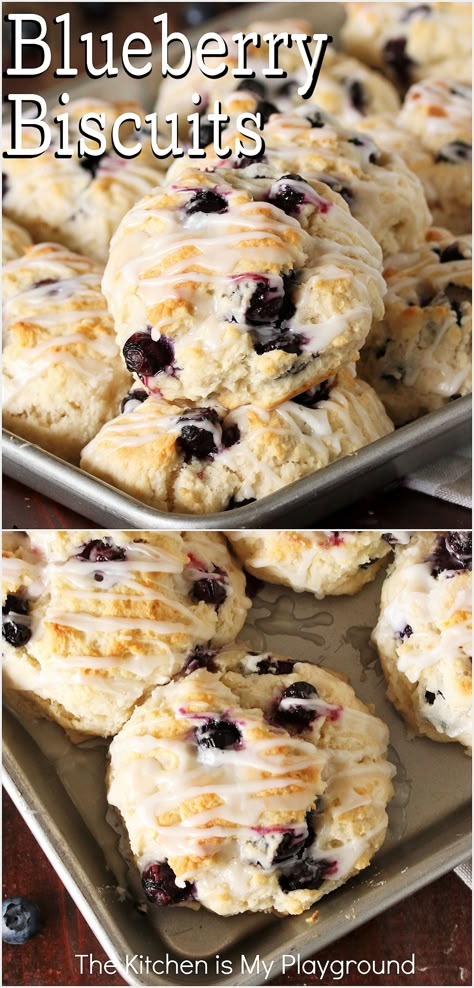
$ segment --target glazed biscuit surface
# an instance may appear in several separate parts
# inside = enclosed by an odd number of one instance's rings
[[[22,256],[26,248],[32,244],[32,240],[28,232],[19,225],[11,220],[7,216],[2,216],[2,261],[4,265]]]
[[[470,393],[472,366],[472,241],[470,236],[455,237],[444,229],[430,229],[423,245],[415,251],[397,255],[387,260],[385,272],[388,287],[384,320],[374,324],[361,354],[359,372],[375,389],[396,425],[401,425],[445,404],[453,398]]]
[[[158,392],[167,400],[216,401],[231,409],[250,402],[270,408],[330,376],[340,366],[352,360],[365,339],[373,316],[383,311],[384,282],[379,273],[381,253],[373,238],[351,215],[344,202],[323,183],[306,183],[298,176],[289,176],[291,208],[286,207],[287,180],[253,180],[238,170],[223,168],[205,172],[187,167],[157,193],[141,201],[122,222],[113,241],[102,285],[115,319],[117,334],[128,368],[137,374],[148,390]]]
[[[107,423],[83,451],[81,461],[82,468],[147,503],[163,510],[199,513],[222,511],[265,496],[389,433],[393,427],[373,389],[356,379],[351,368],[344,368],[328,381],[269,412],[252,405],[228,412],[220,406],[184,407],[167,403],[140,390],[132,390],[126,400],[124,414]]]
[[[6,570],[11,579],[6,588],[4,636],[5,637],[4,693],[14,706],[16,700],[29,699],[39,712],[56,720],[68,730],[106,736],[116,733],[140,701],[157,683],[167,682],[183,665],[187,654],[195,645],[212,641],[218,645],[233,639],[242,627],[249,604],[240,567],[232,557],[222,536],[213,533],[156,534],[151,532],[30,532],[26,548],[23,538],[15,552],[8,548]],[[9,633],[5,636],[5,621],[11,625]],[[33,576],[30,577],[31,560],[35,560]],[[24,624],[29,630],[25,641]]]
[[[268,531],[227,532],[227,536],[246,569],[255,576],[273,583],[289,586],[297,592],[310,591],[319,599],[327,595],[356,593],[364,585],[374,579],[390,549],[389,543],[380,532],[322,531]]]
[[[471,532],[424,532],[414,535],[408,545],[397,547],[394,561],[383,586],[379,620],[373,633],[387,681],[387,694],[413,730],[434,740],[447,742],[458,741],[470,749],[472,744],[471,706],[472,676],[471,668],[472,640],[472,551]]]
[[[100,288],[101,268],[87,258],[55,244],[37,244],[27,249],[24,255],[6,265],[3,270],[4,329],[3,376],[3,421],[6,428],[64,458],[77,461],[85,438],[92,438],[106,420],[116,413],[121,395],[131,380],[121,361],[115,339],[113,324]]]
[[[337,676],[317,667],[269,654],[257,655],[238,643],[219,651],[197,651],[184,676],[154,693],[135,713],[111,745],[108,799],[121,812],[148,899],[163,906],[193,900],[222,915],[269,910],[297,915],[367,865],[384,838],[387,825],[386,804],[391,795],[392,766],[386,761],[387,729],[355,696],[353,690]]]

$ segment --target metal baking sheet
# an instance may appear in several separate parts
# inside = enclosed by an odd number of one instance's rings
[[[232,511],[203,515],[173,514],[149,507],[74,466],[9,433],[4,432],[3,451],[3,468],[7,474],[101,525],[157,529],[210,529],[268,527],[287,525],[312,525],[327,515],[382,487],[398,481],[413,470],[457,448],[471,437],[472,396],[466,396],[414,422],[346,457],[254,503]]]
[[[413,469],[429,462],[469,441],[471,434],[471,397],[464,397],[345,458],[251,505],[228,512],[194,516],[166,513],[150,507],[9,433],[3,435],[3,465],[7,474],[101,525],[160,529],[183,528],[235,528],[316,523],[324,516],[402,478]],[[149,110],[153,109],[156,96],[159,52],[152,57],[156,70],[143,80],[131,80],[120,66],[118,76],[111,79],[92,80],[84,76],[78,82],[67,80],[67,89],[72,98],[94,96],[106,99],[136,99]],[[197,29],[186,32],[192,42],[207,30],[237,29],[260,17],[273,22],[276,17],[295,17],[295,3],[242,3]],[[342,5],[334,2],[306,3],[296,14],[311,23],[314,29],[330,33],[336,41],[344,16]],[[55,105],[63,82],[58,82],[57,88],[44,94],[49,105]],[[146,32],[146,17],[150,7],[150,20],[155,12],[150,4],[145,4],[143,28]]]
[[[457,744],[442,744],[412,736],[385,697],[385,684],[375,651],[368,641],[376,619],[383,573],[354,597],[335,597],[317,601],[313,596],[266,584],[256,597],[241,637],[257,650],[275,650],[346,673],[360,698],[372,704],[390,729],[389,757],[396,766],[395,795],[389,807],[390,824],[386,842],[366,871],[318,903],[319,916],[316,922],[307,922],[313,910],[301,916],[284,918],[268,915],[217,917],[204,910],[150,907],[146,915],[137,911],[132,899],[121,891],[131,887],[132,878],[113,815],[107,809],[104,780],[107,745],[103,740],[73,747],[57,724],[39,720],[19,721],[10,711],[4,713],[5,783],[19,810],[119,972],[131,985],[255,985],[265,982],[264,970],[242,971],[242,955],[251,969],[257,955],[271,967],[272,979],[280,974],[283,956],[293,953],[304,959],[457,865],[470,854],[470,761]],[[209,973],[160,976],[126,971],[126,959],[140,954],[154,962],[167,955],[175,959],[206,960]],[[215,954],[231,961],[234,973],[224,976],[216,973]],[[408,944],[399,962],[412,955]]]

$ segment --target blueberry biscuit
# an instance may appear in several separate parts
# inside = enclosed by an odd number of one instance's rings
[[[397,113],[400,106],[400,98],[394,85],[388,80],[356,58],[352,58],[330,46],[326,50],[323,63],[315,90],[307,105],[314,103],[335,117],[347,126],[357,127],[361,119],[369,115],[383,113]],[[301,106],[301,99],[294,88],[294,107]]]
[[[386,3],[374,2],[351,2],[344,4],[347,18],[342,30],[342,39],[345,50],[370,65],[380,69],[397,83],[403,92],[415,81],[428,77],[448,78],[462,83],[471,84],[471,4],[451,2],[417,3],[395,2]]]
[[[3,425],[13,432],[68,460],[77,461],[85,440],[95,435],[105,421],[116,414],[121,396],[131,380],[122,363],[116,342],[113,324],[100,288],[101,268],[89,259],[54,244],[39,244],[28,248],[23,256],[7,264],[3,271],[4,327],[3,379]]]
[[[408,166],[418,177],[422,183],[435,225],[446,226],[456,234],[469,232],[471,228],[472,182],[472,117],[470,88],[446,80],[430,79],[416,84],[409,89],[400,112],[397,116],[382,114],[368,117],[361,121],[360,128],[370,134],[379,145],[389,152],[400,154]]]
[[[283,113],[273,112],[266,121],[263,131],[266,151],[257,158],[235,153],[224,161],[218,158],[211,147],[206,148],[206,158],[197,163],[199,168],[234,169],[241,183],[252,181],[264,189],[269,180],[288,180],[302,178],[311,184],[314,180],[326,183],[346,201],[354,217],[368,229],[386,254],[413,247],[423,236],[430,222],[430,215],[420,180],[398,155],[377,145],[370,134],[346,127],[328,113],[311,104]],[[242,109],[244,95],[246,107],[256,109],[257,101],[253,94],[233,93],[224,105],[232,120],[222,139],[223,146],[236,150],[238,141],[245,147],[252,148],[251,139],[236,127],[235,114]],[[176,161],[169,169],[168,180],[179,176],[189,164],[185,158]],[[288,211],[299,190],[297,186],[286,206]]]
[[[221,915],[273,910],[281,914],[299,914],[367,866],[384,839],[387,826],[386,805],[392,794],[393,767],[386,761],[387,729],[356,697],[351,687],[335,673],[275,655],[249,653],[245,645],[232,645],[220,651],[196,650],[183,676],[163,688],[158,687],[111,743],[107,798],[122,814],[147,898],[158,906],[196,902]]]
[[[342,365],[354,359],[368,333],[373,316],[380,318],[383,312],[380,249],[367,231],[352,217],[344,201],[323,183],[307,183],[298,177],[286,178],[253,182],[236,169],[202,172],[190,167],[128,212],[114,237],[103,283],[128,369],[137,374],[148,390],[159,393],[167,400],[217,401],[230,409],[251,402],[270,408],[331,376]]]
[[[329,595],[354,594],[374,579],[383,562],[384,557],[390,552],[390,542],[379,532],[323,531],[268,531],[226,532],[227,536],[232,543],[237,554],[248,571],[258,578],[290,587],[297,592],[310,591],[319,599]]]
[[[28,232],[16,223],[4,216],[2,219],[2,263],[5,264],[20,257],[24,254],[26,248],[32,244],[32,240]]]
[[[373,389],[355,378],[349,369],[343,369],[328,381],[269,412],[252,405],[229,412],[217,405],[197,407],[171,405],[138,389],[133,390],[124,401],[125,414],[107,423],[83,451],[81,463],[82,468],[144,502],[163,510],[206,513],[237,507],[269,494],[390,432],[393,427]]]
[[[470,749],[472,741],[471,707],[472,653],[472,538],[469,532],[423,532],[414,536],[408,545],[395,548],[395,560],[383,586],[379,620],[373,634],[388,684],[387,695],[413,730],[434,740],[447,742],[458,741]]]
[[[375,389],[396,425],[401,425],[427,412],[440,407],[453,398],[469,393],[471,389],[471,357],[472,335],[471,296],[472,282],[471,237],[455,238],[445,230],[431,229],[425,242],[418,250],[388,258],[385,274],[388,287],[384,320],[374,323],[359,363],[359,373]]]
[[[157,684],[166,682],[185,664],[187,656],[196,646],[220,645],[233,639],[241,630],[250,601],[245,595],[245,577],[220,534],[99,531],[29,532],[29,541],[19,535],[16,547],[9,542],[5,551],[3,619],[5,696],[13,706],[30,704],[36,715],[49,716],[69,730],[105,736],[117,733],[134,708]]]
[[[107,150],[100,156],[79,158],[76,151],[71,158],[55,158],[59,138],[55,125],[50,122],[53,136],[50,148],[36,158],[3,158],[3,210],[7,216],[24,226],[36,241],[55,241],[104,263],[107,259],[110,239],[122,218],[138,199],[161,183],[162,177],[155,158],[145,140],[139,157],[127,159],[113,151],[110,141],[110,128],[115,118],[124,112],[132,111],[142,118],[144,111],[135,103],[108,103],[98,100],[91,101],[79,100],[67,105],[71,123],[71,140],[73,147],[78,134],[74,132],[81,115],[87,112],[103,113],[105,121],[104,135],[108,138]],[[136,143],[137,135],[134,130],[128,136],[125,124],[119,132],[123,143]],[[26,131],[24,142],[37,147],[37,136]],[[4,142],[10,139],[5,133]]]

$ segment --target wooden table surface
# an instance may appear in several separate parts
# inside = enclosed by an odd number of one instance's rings
[[[365,959],[376,963],[378,970],[383,960],[392,959],[401,961],[415,952],[417,975],[368,977],[351,972],[342,981],[328,980],[325,984],[360,985],[434,985],[461,986],[471,984],[470,890],[451,872],[317,954],[319,962]],[[93,974],[82,975],[75,955],[88,954],[105,963],[107,957],[8,796],[4,793],[3,808],[4,832],[3,896],[26,895],[40,905],[44,919],[43,931],[28,943],[17,947],[5,945],[3,960],[4,969],[3,984],[7,986],[63,985],[113,986],[126,984],[119,975],[98,974],[96,966]],[[282,985],[318,985],[322,983],[316,975],[286,976],[267,983]]]

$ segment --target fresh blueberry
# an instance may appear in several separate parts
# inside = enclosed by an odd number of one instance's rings
[[[83,157],[78,159],[79,161],[79,165],[85,170],[89,171],[93,179],[94,179],[103,159],[108,155],[107,150],[101,154],[97,156],[86,155]]]
[[[118,560],[125,560],[127,557],[126,549],[115,544],[110,537],[103,539],[95,539],[85,543],[80,552],[76,554],[76,558],[86,561],[95,562],[102,562]]]
[[[250,498],[246,499],[238,500],[233,496],[232,496],[229,501],[227,506],[225,510],[233,510],[238,508],[243,507],[255,502],[257,498]]]
[[[194,732],[195,740],[199,747],[206,748],[223,750],[228,749],[236,749],[241,746],[242,736],[237,726],[233,723],[224,719],[220,720],[210,719],[201,726],[196,728]]]
[[[259,100],[256,105],[255,112],[261,114],[262,126],[264,126],[268,121],[271,115],[278,113],[278,109],[275,105],[268,101],[264,100]]]
[[[127,368],[130,372],[138,374],[141,378],[154,376],[172,365],[174,358],[174,348],[172,342],[163,335],[156,341],[152,339],[150,333],[144,332],[137,332],[128,339],[123,348],[123,354]]]
[[[362,115],[366,115],[367,111],[367,95],[364,87],[360,80],[353,80],[347,84],[347,90],[349,98],[354,109]]]
[[[285,212],[288,215],[294,215],[297,211],[299,206],[304,202],[305,196],[303,192],[294,188],[291,183],[292,181],[303,182],[302,176],[290,174],[282,176],[278,183],[275,191],[270,195],[268,200],[271,204]]]
[[[305,115],[305,119],[310,123],[312,128],[320,128],[324,127],[326,122],[323,116],[320,111],[316,111]]]
[[[451,532],[442,534],[438,538],[434,550],[429,560],[432,564],[431,574],[435,579],[442,573],[468,570],[472,570],[472,535],[468,532]]]
[[[216,213],[221,214],[228,211],[228,205],[226,199],[211,189],[203,189],[196,192],[188,202],[185,207],[185,211],[187,215],[192,215],[196,213]]]
[[[446,145],[437,155],[435,159],[436,162],[443,162],[455,164],[466,161],[471,161],[472,157],[472,145],[460,140],[456,140]]]
[[[120,407],[121,414],[128,414],[134,410],[149,397],[148,392],[142,389],[136,389],[128,392],[122,400]]]
[[[284,874],[279,877],[279,885],[284,893],[301,889],[319,889],[329,872],[334,872],[337,864],[326,859],[319,859],[307,858],[301,861],[297,862],[288,874]]]
[[[248,78],[250,79],[242,79],[238,85],[237,88],[238,91],[244,90],[245,91],[251,92],[259,98],[264,100],[266,93],[264,84],[260,81],[256,79]]]
[[[453,242],[453,243],[444,248],[440,254],[440,263],[448,263],[453,261],[457,261],[464,260],[464,257],[460,250],[457,242]]]
[[[218,574],[216,575],[207,575],[199,579],[194,582],[191,595],[194,601],[202,601],[206,603],[214,605],[218,608],[227,598],[227,591]]]
[[[239,427],[235,424],[234,425],[230,425],[223,429],[222,440],[223,447],[227,449],[238,443],[240,441],[241,435]]]
[[[383,56],[385,63],[391,70],[400,85],[407,86],[411,83],[411,74],[415,63],[408,55],[406,51],[407,41],[406,37],[399,37],[388,40],[383,49]]]
[[[12,612],[18,615],[28,615],[29,611],[29,605],[27,599],[13,594],[7,594],[2,609],[2,614],[6,615]]]
[[[217,654],[217,650],[212,650],[203,645],[196,645],[187,657],[183,670],[185,675],[190,674],[198,669],[204,668],[213,673],[218,671],[218,667],[215,661],[215,657]]]
[[[283,835],[272,861],[273,866],[292,859],[296,859],[302,855],[304,851],[307,837],[307,834],[298,834],[293,831],[289,831]]]
[[[314,387],[291,399],[294,402],[308,408],[316,408],[320,403],[329,399],[331,390],[331,380],[327,380]]]
[[[2,904],[2,938],[4,942],[14,945],[19,945],[27,942],[40,931],[41,923],[41,914],[38,906],[27,898],[23,897],[5,898]]]
[[[294,683],[285,689],[276,705],[273,716],[276,723],[284,727],[294,728],[295,730],[300,731],[307,729],[316,718],[317,714],[315,710],[300,703],[297,701],[312,699],[318,696],[316,689],[309,683],[303,681]],[[282,701],[295,700],[291,705],[282,706]]]
[[[258,675],[266,674],[279,675],[285,675],[289,674],[293,671],[294,663],[292,660],[276,660],[271,656],[263,658],[257,663],[256,670]]]
[[[181,425],[181,434],[177,440],[177,444],[183,453],[187,463],[193,457],[204,459],[218,451],[215,440],[215,433],[213,429],[201,428],[196,423],[208,422],[213,426],[217,426],[220,418],[214,408],[197,408],[187,410],[178,420]]]
[[[278,287],[269,284],[268,280],[262,277],[262,280],[258,282],[249,302],[245,315],[246,322],[249,326],[253,326],[261,324],[267,325],[276,323],[280,315],[284,299],[284,294]]]
[[[166,861],[149,865],[142,875],[142,884],[147,898],[153,903],[164,906],[171,905],[194,898],[195,889],[192,883],[186,882],[183,889],[176,884],[176,876],[170,865]]]
[[[12,619],[8,619],[2,623],[2,636],[9,644],[16,648],[23,646],[31,639],[31,629],[25,624],[19,623]]]
[[[278,349],[290,354],[301,355],[305,339],[302,335],[289,333],[283,331],[270,339],[264,339],[257,341],[254,345],[255,352],[259,355]]]
[[[434,704],[436,698],[436,694],[433,692],[426,690],[424,698],[426,703],[430,705]]]
[[[399,641],[403,641],[405,638],[409,638],[412,636],[413,632],[411,625],[407,624],[402,631],[396,632],[395,636]]]

